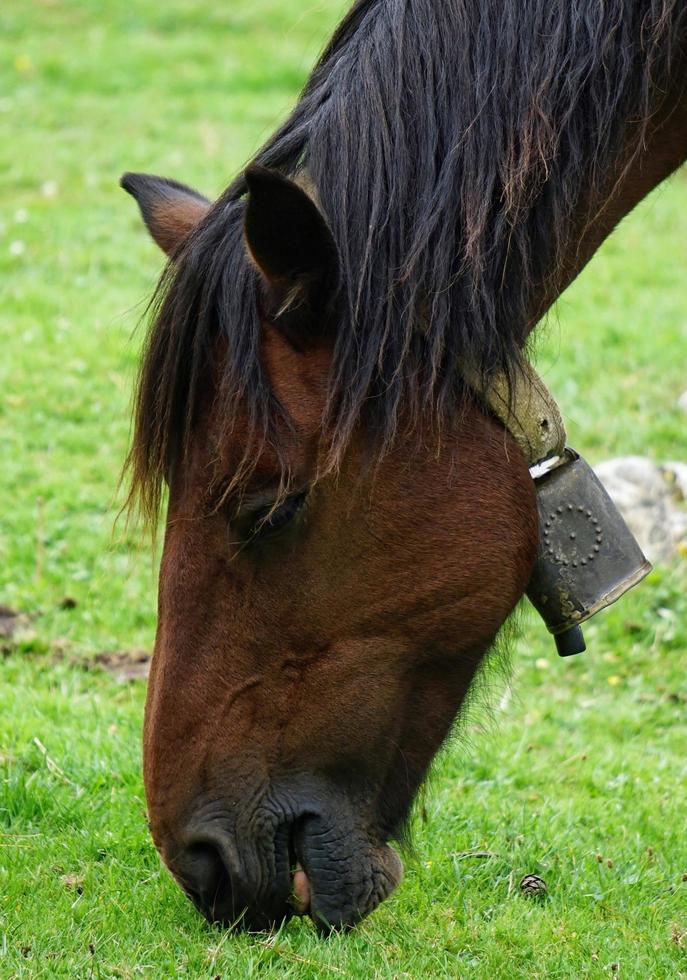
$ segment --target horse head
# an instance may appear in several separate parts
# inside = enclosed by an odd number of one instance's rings
[[[150,340],[139,395],[133,474],[145,481],[155,450],[170,490],[160,580],[158,629],[146,707],[144,765],[150,824],[158,849],[180,884],[209,919],[259,928],[281,921],[294,911],[307,912],[324,928],[351,925],[371,911],[399,882],[402,864],[388,841],[401,836],[415,795],[453,722],[482,658],[527,584],[538,538],[534,494],[524,458],[505,431],[467,396],[453,423],[441,431],[428,429],[420,440],[400,423],[396,442],[381,454],[363,423],[356,428],[339,463],[329,464],[328,391],[337,339],[338,254],[326,221],[308,192],[287,177],[257,167],[247,173],[248,196],[233,212],[222,199],[214,205],[177,183],[129,174],[123,184],[135,195],[152,236],[171,255],[170,284]],[[277,432],[259,439],[244,397],[230,397],[242,370],[240,345],[223,331],[222,303],[232,306],[232,290],[255,282],[256,356]],[[162,403],[184,436],[169,431],[159,444]]]

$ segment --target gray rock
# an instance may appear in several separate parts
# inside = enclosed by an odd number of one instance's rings
[[[679,546],[687,541],[687,508],[684,503],[685,494],[681,491],[681,480],[687,481],[687,464],[673,464],[663,467],[644,457],[632,456],[608,460],[596,466],[596,472],[650,561],[667,562],[677,555]]]
[[[675,495],[679,497],[682,501],[687,501],[687,463],[675,461],[669,461],[661,467],[664,477],[668,483],[673,485]]]

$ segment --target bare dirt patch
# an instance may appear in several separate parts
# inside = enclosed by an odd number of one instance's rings
[[[13,639],[15,635],[23,630],[28,626],[29,618],[24,614],[19,613],[7,606],[0,604],[0,653],[5,654],[10,653],[13,647]]]
[[[121,682],[128,682],[136,680],[147,680],[149,672],[151,656],[147,651],[137,650],[127,650],[123,651],[108,651],[100,653],[92,660],[81,661],[81,665],[87,667],[96,664]]]
[[[103,651],[93,656],[83,656],[73,653],[68,642],[62,642],[58,639],[51,644],[48,655],[50,663],[60,663],[86,670],[102,669],[122,683],[140,680],[146,681],[149,673],[151,656],[149,650],[130,650]],[[19,651],[18,644],[31,626],[33,615],[18,612],[7,606],[0,603],[0,656],[9,656]],[[73,609],[76,605],[75,600],[67,598],[60,603],[61,609]],[[34,656],[36,651],[23,651],[26,656]]]

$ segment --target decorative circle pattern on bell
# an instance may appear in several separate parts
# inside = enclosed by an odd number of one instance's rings
[[[600,522],[590,510],[580,505],[576,505],[571,501],[558,506],[548,514],[544,522],[542,531],[543,549],[546,555],[558,564],[575,568],[588,565],[599,555],[603,541],[603,533]]]

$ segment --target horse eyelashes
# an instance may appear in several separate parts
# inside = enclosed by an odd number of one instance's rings
[[[285,528],[303,509],[307,500],[307,492],[305,490],[287,497],[282,503],[275,506],[274,504],[261,507],[238,519],[238,529],[241,537],[247,544],[270,537]]]

